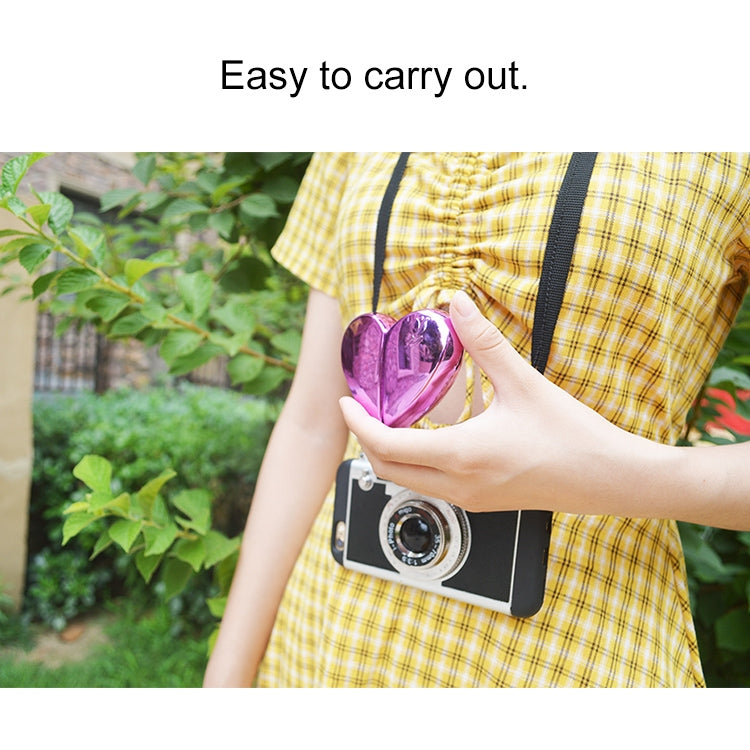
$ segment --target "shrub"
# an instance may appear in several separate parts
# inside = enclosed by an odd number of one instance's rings
[[[682,523],[680,529],[685,555],[691,601],[701,658],[707,684],[711,687],[750,686],[750,533]],[[690,415],[684,444],[741,442],[750,439],[750,377],[747,371],[750,361],[750,296],[746,296],[737,320],[699,397]]]
[[[74,396],[46,395],[34,399],[35,458],[32,485],[29,549],[30,555],[26,609],[35,617],[59,629],[71,618],[125,591],[147,604],[164,590],[150,593],[124,551],[113,544],[91,561],[87,560],[102,529],[85,528],[61,549],[64,509],[84,498],[85,490],[73,474],[73,469],[87,454],[100,454],[117,465],[117,475],[111,484],[115,493],[139,488],[175,466],[176,473],[170,480],[170,491],[177,493],[199,487],[213,499],[211,511],[214,527],[231,536],[240,533],[277,406],[226,390],[183,384],[176,387],[161,387],[144,391],[128,390],[112,391],[100,396],[84,393]],[[170,604],[175,611],[194,622],[209,621],[208,612],[201,615],[204,599],[212,593],[210,581],[200,576]],[[192,599],[200,599],[200,608]]]

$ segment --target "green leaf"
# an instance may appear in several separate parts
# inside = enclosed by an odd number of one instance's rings
[[[163,341],[160,347],[160,354],[164,361],[170,364],[177,358],[189,354],[199,347],[203,339],[202,335],[193,331],[181,329],[177,329],[169,332]]]
[[[115,292],[110,292],[106,291],[99,294],[87,300],[85,306],[100,316],[103,321],[110,322],[120,314],[130,303],[130,299],[125,295]]]
[[[135,564],[144,581],[148,584],[151,580],[162,559],[163,558],[159,555],[146,556],[143,551],[139,551],[135,556]]]
[[[127,514],[131,505],[131,497],[129,493],[123,492],[109,502],[105,507],[106,510],[111,511],[117,509],[123,514]]]
[[[96,492],[111,492],[111,484],[112,468],[110,462],[99,455],[89,454],[84,456],[78,464],[73,468],[73,475],[84,483],[91,489]]]
[[[261,371],[257,377],[243,385],[243,392],[255,395],[263,395],[269,393],[286,380],[291,377],[291,373],[287,372],[279,367],[275,367],[265,366]]]
[[[204,168],[199,171],[196,177],[196,182],[202,191],[211,194],[216,188],[220,178],[219,174],[213,170]]]
[[[263,167],[266,172],[269,172],[289,159],[289,158],[294,156],[294,152],[255,152],[254,155],[256,161]]]
[[[244,257],[239,259],[227,273],[220,280],[221,288],[230,293],[245,293],[264,289],[270,273],[270,268],[257,257]]]
[[[150,325],[149,319],[139,313],[133,313],[119,319],[115,322],[110,330],[109,335],[113,337],[120,337],[133,336],[141,331],[145,328]]]
[[[74,215],[74,206],[71,200],[60,193],[56,192],[43,191],[38,194],[42,201],[50,206],[50,211],[47,222],[51,230],[57,234],[59,234],[63,232]]]
[[[222,306],[212,311],[211,316],[235,333],[251,333],[255,329],[256,319],[253,309],[253,304],[247,299],[231,299]]]
[[[161,528],[148,526],[144,527],[143,532],[146,546],[144,552],[145,556],[158,555],[164,553],[171,545],[174,541],[178,533],[178,529],[175,524],[170,523],[166,526]]]
[[[236,569],[237,562],[239,557],[238,551],[217,563],[214,568],[213,574],[214,580],[218,586],[220,594],[226,594],[230,589]]]
[[[223,238],[228,240],[230,238],[235,225],[235,219],[231,212],[227,211],[220,211],[222,212],[212,213],[208,218],[208,226],[219,234]]]
[[[24,211],[27,211],[32,220],[38,227],[42,227],[47,221],[51,210],[51,206],[47,204],[38,204],[27,207],[29,208],[27,210],[24,205]],[[17,204],[22,203],[16,199],[11,205],[11,209],[16,215],[20,216],[23,212],[19,213]]]
[[[118,206],[125,205],[138,195],[139,190],[131,188],[124,188],[110,191],[103,194],[100,199],[100,210],[103,212],[109,211]]]
[[[295,363],[298,358],[301,345],[301,332],[291,329],[275,335],[271,339],[271,344],[281,351],[290,355]]]
[[[205,559],[206,553],[205,544],[203,538],[198,538],[193,540],[183,539],[179,540],[175,545],[172,553],[178,559],[189,564],[196,573],[200,570]]]
[[[119,545],[126,553],[129,552],[142,529],[142,521],[126,519],[120,519],[112,524],[109,530],[109,534],[113,541]]]
[[[215,597],[207,599],[206,603],[212,615],[217,618],[221,619],[224,614],[228,598],[226,595],[222,597]]]
[[[28,235],[26,236],[17,236],[16,238],[5,243],[2,247],[3,252],[9,254],[13,254],[27,246],[33,244],[40,242],[40,238],[36,235]]]
[[[199,489],[189,489],[182,491],[173,497],[172,501],[176,508],[186,515],[190,521],[186,526],[193,529],[201,534],[206,534],[210,528],[211,518],[211,494],[205,490]]]
[[[141,307],[141,314],[150,321],[156,323],[163,323],[168,313],[167,309],[159,303],[153,302],[148,302]]]
[[[92,256],[97,266],[101,265],[106,254],[106,245],[104,232],[100,228],[87,225],[82,225],[77,227],[72,227],[68,230],[68,234],[73,241],[80,256],[84,259]]]
[[[169,510],[165,501],[160,495],[157,495],[154,500],[152,511],[152,520],[156,525],[165,526],[172,522]]]
[[[100,278],[94,271],[82,268],[69,268],[61,273],[57,281],[57,290],[60,295],[64,294],[73,293],[91,288],[99,282]]]
[[[745,609],[733,609],[721,616],[715,623],[716,643],[719,648],[738,653],[750,652],[750,613]]]
[[[239,538],[228,538],[223,534],[215,530],[209,530],[204,538],[205,546],[205,564],[206,568],[210,568],[222,560],[228,557],[236,551],[239,547],[240,542]]]
[[[696,527],[681,527],[681,533],[683,540],[685,555],[693,575],[696,579],[705,583],[716,583],[730,580],[733,574],[732,568],[724,563],[720,556],[703,536],[699,534]]]
[[[130,498],[129,493],[121,493],[115,498],[110,490],[105,491],[95,491],[86,496],[92,511],[112,511],[116,509],[124,513],[128,511]]]
[[[209,213],[209,207],[193,199],[177,198],[170,203],[163,212],[162,217],[164,221],[176,222],[183,220],[191,214]]]
[[[180,296],[185,303],[187,310],[192,314],[195,319],[199,318],[205,313],[209,306],[213,292],[214,284],[212,279],[203,270],[181,275],[177,280],[177,286]]]
[[[268,179],[264,185],[264,192],[280,203],[285,204],[291,204],[294,200],[298,191],[299,183],[293,178],[286,175],[277,175]]]
[[[212,343],[205,343],[194,351],[186,355],[180,356],[174,359],[171,364],[168,371],[170,375],[177,376],[183,375],[190,372],[203,365],[215,357],[224,353],[223,347]]]
[[[256,193],[249,196],[242,201],[239,208],[240,216],[243,221],[255,219],[261,219],[277,217],[279,216],[276,206],[276,202],[268,195],[261,193]]]
[[[217,205],[230,193],[244,184],[247,180],[247,174],[243,169],[243,173],[237,176],[225,180],[217,185],[217,186],[211,195],[212,204]]]
[[[146,187],[151,180],[156,166],[156,158],[154,154],[149,154],[138,161],[133,169],[133,173],[140,182]]]
[[[16,194],[15,193],[21,181],[26,174],[30,166],[46,154],[35,152],[30,154],[25,154],[11,159],[5,163],[0,174],[0,192]]]
[[[114,498],[113,494],[109,488],[105,490],[97,490],[87,495],[87,500],[91,510],[94,511],[99,511],[105,508]]]
[[[148,259],[132,258],[126,261],[124,268],[126,279],[128,286],[132,286],[137,281],[145,275],[156,269],[167,267],[172,267],[179,264],[174,260],[158,260]]]
[[[153,211],[169,200],[169,196],[164,193],[156,191],[149,191],[144,193],[140,196],[142,209],[144,211]]]
[[[750,375],[740,370],[724,366],[726,367],[719,367],[712,371],[709,377],[709,384],[714,387],[718,387],[729,384],[741,389],[750,389]],[[750,363],[750,357],[747,362]]]
[[[61,272],[56,270],[44,274],[38,277],[32,284],[32,296],[35,300],[44,293],[58,277]]]
[[[227,371],[233,385],[244,383],[254,380],[264,368],[264,362],[259,358],[244,354],[240,354],[233,358],[227,365]]]
[[[24,268],[31,274],[35,272],[44,262],[51,253],[52,247],[48,242],[39,242],[37,243],[27,244],[19,253],[19,261]]]
[[[98,520],[99,516],[88,513],[78,513],[68,516],[63,525],[62,534],[62,544],[65,545],[69,540],[75,536],[84,528],[93,522]]]
[[[27,209],[26,204],[21,200],[15,196],[7,196],[4,198],[0,199],[0,207],[9,209],[15,216],[21,217],[26,213]]]
[[[112,541],[110,537],[107,528],[100,535],[95,544],[92,552],[88,560],[93,560],[103,551],[112,545]]]
[[[182,591],[193,574],[193,571],[190,565],[175,558],[170,558],[165,561],[162,578],[165,585],[165,599],[170,599],[177,595]]]
[[[150,514],[151,507],[156,497],[165,483],[176,476],[176,472],[172,468],[167,468],[160,474],[143,485],[137,494],[139,500],[146,504]]]
[[[222,352],[227,354],[231,357],[236,356],[244,345],[247,344],[250,334],[246,333],[234,334],[233,336],[229,336],[213,331],[210,335],[210,341],[217,346]]]

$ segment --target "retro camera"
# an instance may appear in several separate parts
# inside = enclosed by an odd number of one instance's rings
[[[424,496],[376,476],[366,458],[361,456],[341,464],[337,475],[331,545],[333,555],[337,562],[347,568],[515,616],[526,617],[535,614],[543,603],[551,513],[540,511],[507,511],[487,513],[471,513],[443,500]]]

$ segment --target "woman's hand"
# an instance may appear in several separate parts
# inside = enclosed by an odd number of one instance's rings
[[[453,325],[466,350],[491,379],[496,396],[484,413],[457,425],[431,430],[391,429],[370,416],[351,397],[340,400],[347,426],[355,433],[376,474],[428,496],[442,498],[473,512],[515,509],[539,509],[594,513],[614,512],[621,483],[632,470],[650,460],[649,450],[663,447],[624,432],[549,381],[520,356],[496,328],[479,311],[466,294],[460,291],[453,299],[450,312]]]

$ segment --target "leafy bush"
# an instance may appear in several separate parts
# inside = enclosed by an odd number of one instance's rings
[[[140,486],[169,467],[174,467],[178,473],[169,486],[174,490],[200,487],[208,489],[215,498],[214,513],[220,528],[231,534],[238,533],[243,523],[272,424],[278,412],[278,405],[273,402],[243,397],[232,391],[183,383],[175,387],[161,387],[144,390],[118,390],[99,395],[83,393],[74,396],[38,395],[34,403],[34,430],[35,452],[32,492],[32,514],[43,494],[46,506],[57,499],[52,515],[58,519],[58,528],[47,528],[52,537],[59,542],[62,522],[59,510],[80,495],[79,484],[70,472],[85,455],[93,453],[105,456],[118,464],[117,478],[123,485]]]
[[[123,549],[113,544],[92,561],[88,559],[101,533],[101,527],[84,528],[60,550],[67,510],[72,502],[83,502],[86,492],[72,471],[90,453],[109,457],[119,468],[111,486],[115,494],[145,486],[153,477],[169,473],[170,489],[175,493],[195,491],[196,486],[213,499],[211,513],[216,528],[233,537],[242,528],[269,433],[278,408],[271,402],[248,398],[232,391],[182,384],[176,388],[163,387],[143,391],[129,390],[111,391],[100,396],[84,393],[74,396],[46,395],[34,399],[35,455],[31,499],[29,585],[24,606],[35,617],[61,630],[69,619],[125,591],[147,603],[152,597]],[[194,603],[216,592],[207,580],[197,579],[186,592],[157,590],[156,594],[179,594],[171,606],[185,618],[201,621],[200,608]],[[207,612],[202,615],[204,623],[210,620]],[[180,469],[175,476],[172,465]]]
[[[692,606],[701,657],[707,684],[713,687],[750,686],[750,533],[682,523],[680,529],[685,555]],[[750,296],[746,296],[738,318],[690,415],[683,444],[707,443],[720,444],[750,440],[750,431],[746,420],[750,419],[750,378],[747,369],[750,364]]]
[[[63,318],[62,328],[87,319],[107,338],[135,339],[157,347],[171,375],[184,375],[219,356],[229,358],[227,369],[233,384],[257,395],[278,391],[292,377],[298,353],[306,287],[273,261],[268,249],[281,230],[309,159],[308,153],[247,153],[233,154],[142,154],[133,171],[145,189],[114,190],[102,197],[101,211],[118,210],[118,219],[136,215],[135,221],[107,225],[96,215],[75,212],[73,202],[60,192],[34,191],[30,200],[21,187],[29,169],[43,154],[27,154],[9,160],[0,171],[0,207],[14,215],[23,228],[0,230],[0,269],[16,259],[28,273],[31,296]],[[47,271],[50,256],[63,265]],[[13,277],[9,288],[24,283]]]
[[[40,620],[58,631],[62,631],[71,619],[92,609],[97,602],[100,591],[107,591],[113,577],[112,571],[108,567],[90,565],[87,555],[79,550],[66,550],[56,551],[50,547],[35,555],[29,564],[28,573],[29,586],[27,590],[25,604],[27,614],[34,620]]]

